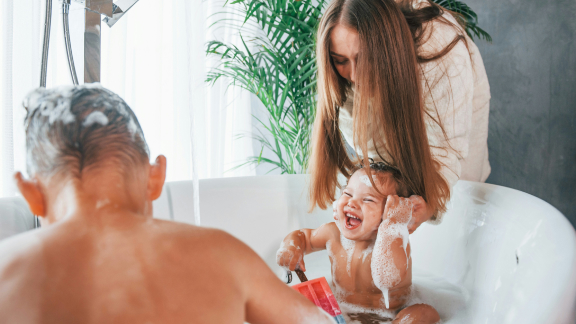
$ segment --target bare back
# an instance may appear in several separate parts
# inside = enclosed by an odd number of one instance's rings
[[[128,217],[104,220],[97,218],[64,220],[47,228],[30,232],[8,240],[0,244],[0,314],[10,314],[0,318],[1,323],[242,323],[248,318],[254,323],[270,322],[271,317],[282,319],[282,311],[277,309],[284,303],[292,304],[296,310],[317,312],[314,306],[280,282],[256,254],[239,241],[220,231],[132,215]],[[260,295],[279,300],[273,305],[265,305]],[[285,318],[295,317],[286,313]]]

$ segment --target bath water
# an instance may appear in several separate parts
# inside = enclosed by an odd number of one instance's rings
[[[465,307],[466,293],[462,287],[451,284],[440,277],[427,274],[419,274],[413,278],[412,294],[405,307],[417,304],[428,304],[435,308],[439,313],[442,324],[457,324],[466,323],[466,316]],[[351,318],[348,314],[354,314],[365,313],[376,314],[383,318],[388,318],[393,319],[397,313],[384,309],[369,309],[347,303],[337,297],[342,294],[337,292],[340,288],[331,283],[331,288],[337,298],[341,310],[346,320],[347,324],[360,324],[360,322]],[[388,321],[383,321],[380,323],[391,323],[392,319]]]
[[[467,323],[466,301],[470,299],[468,292],[461,286],[450,283],[441,277],[418,269],[413,269],[413,279],[412,294],[407,306],[422,303],[430,305],[437,310],[441,318],[443,324],[458,324]],[[342,301],[347,292],[332,283],[331,270],[331,266],[327,251],[319,251],[306,256],[305,259],[307,266],[307,275],[310,279],[314,278],[325,277],[330,284],[332,290],[347,321],[347,324],[358,324],[358,322],[349,318],[348,314],[353,313],[378,313],[381,317],[392,318],[396,315],[386,309],[372,310],[353,305],[348,304]],[[391,321],[383,321],[382,323],[391,323]]]

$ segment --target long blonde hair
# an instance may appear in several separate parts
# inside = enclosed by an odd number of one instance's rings
[[[440,164],[432,158],[424,120],[424,111],[419,64],[440,58],[449,52],[465,36],[459,35],[441,51],[432,56],[422,57],[417,54],[417,49],[425,40],[424,23],[436,19],[442,19],[442,9],[434,4],[415,10],[410,1],[403,1],[398,4],[393,0],[335,0],[328,7],[320,23],[317,38],[318,90],[318,105],[314,124],[310,164],[311,180],[310,195],[311,209],[317,205],[323,209],[333,201],[338,183],[338,171],[348,178],[355,167],[347,152],[338,124],[340,107],[344,104],[350,85],[337,71],[330,55],[330,35],[336,25],[341,24],[358,31],[360,46],[356,72],[353,113],[354,145],[360,148],[363,158],[362,164],[369,169],[368,152],[368,142],[372,139],[379,157],[400,171],[410,192],[422,196],[433,210],[443,212],[450,197],[450,188],[440,172]],[[447,136],[440,122],[433,118]],[[369,123],[379,127],[368,127]],[[393,161],[386,161],[388,155]],[[384,148],[385,152],[377,151]]]

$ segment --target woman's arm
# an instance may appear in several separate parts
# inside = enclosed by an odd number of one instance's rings
[[[423,76],[423,86],[424,104],[427,115],[426,124],[432,156],[440,165],[440,172],[451,189],[459,179],[461,174],[461,161],[468,156],[470,136],[472,126],[474,83],[474,73],[470,54],[464,42],[460,41],[450,52],[440,59],[420,65]],[[453,28],[434,21],[433,34],[423,47],[423,51],[434,52],[445,47],[457,34]],[[426,205],[413,201],[415,208],[413,216],[415,225],[429,220],[437,224],[441,221],[443,214],[428,209]],[[442,126],[438,125],[438,120]]]

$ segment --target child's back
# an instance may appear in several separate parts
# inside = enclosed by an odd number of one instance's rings
[[[243,323],[248,312],[255,319],[262,314],[257,305],[265,300],[277,299],[277,305],[269,305],[279,320],[283,317],[291,317],[289,308],[281,303],[293,299],[300,302],[272,273],[256,254],[242,243],[221,231],[130,215],[113,213],[108,215],[94,215],[88,220],[72,217],[57,224],[10,239],[0,245],[0,255],[11,257],[0,259],[0,312],[4,323]]]
[[[260,258],[244,244],[221,231],[152,219],[152,201],[160,196],[165,179],[166,159],[161,155],[152,166],[148,160],[148,151],[142,132],[134,115],[120,98],[99,87],[85,86],[54,91],[42,90],[33,93],[28,103],[27,129],[28,171],[33,180],[26,180],[18,173],[16,177],[19,188],[34,214],[42,217],[42,228],[0,242],[0,323],[244,323],[332,323],[331,318],[279,281]]]

